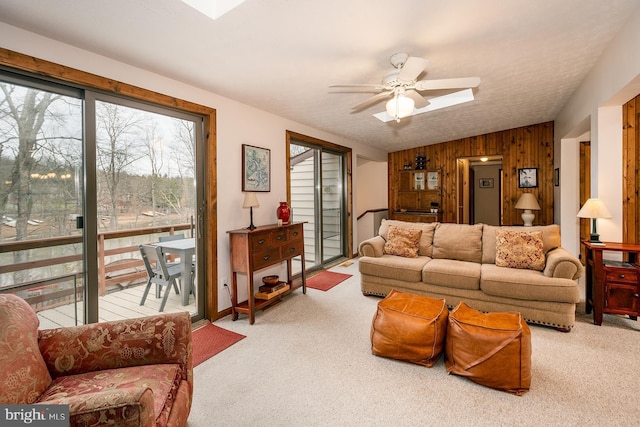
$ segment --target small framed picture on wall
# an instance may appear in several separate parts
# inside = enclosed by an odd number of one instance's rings
[[[537,168],[519,168],[518,171],[518,184],[519,188],[538,188],[537,172]]]
[[[494,179],[492,178],[480,178],[479,181],[479,187],[482,188],[493,188],[494,186]]]

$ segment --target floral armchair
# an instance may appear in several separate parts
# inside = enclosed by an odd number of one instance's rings
[[[193,387],[191,324],[189,313],[163,314],[142,318],[38,331],[39,319],[32,309],[24,300],[14,295],[0,293],[0,404],[69,404],[70,424],[76,426],[186,426],[191,406]]]

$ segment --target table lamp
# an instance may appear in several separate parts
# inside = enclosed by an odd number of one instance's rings
[[[524,222],[524,226],[531,226],[534,219],[535,215],[531,210],[540,210],[540,207],[536,198],[533,193],[523,193],[519,199],[515,206],[516,209],[523,209],[524,211],[521,216]]]
[[[591,218],[592,224],[592,230],[588,241],[591,243],[602,243],[599,239],[599,234],[597,233],[596,222],[598,218],[613,218],[603,202],[596,198],[589,198],[584,204],[577,214],[577,217],[582,218]]]
[[[256,193],[250,192],[246,192],[244,197],[243,208],[250,208],[250,225],[246,228],[253,231],[256,227],[253,223],[253,207],[260,207],[259,203],[257,199]]]

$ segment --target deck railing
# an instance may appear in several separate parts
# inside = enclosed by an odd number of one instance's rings
[[[164,233],[173,234],[177,231],[188,230],[194,230],[191,223],[176,224],[114,231],[99,232],[97,237],[98,245],[98,279],[99,295],[104,296],[107,292],[108,288],[117,284],[130,283],[145,278],[147,274],[144,268],[139,252],[138,244],[157,240],[156,234]],[[26,291],[65,282],[73,282],[73,288],[43,294],[34,299],[35,304],[44,308],[49,308],[53,305],[60,305],[66,297],[69,303],[76,301],[82,295],[82,287],[77,285],[82,282],[83,275],[81,271],[61,274],[54,274],[39,278],[12,284],[0,287],[0,293]],[[0,242],[0,254],[6,254],[15,252],[82,244],[82,235],[25,240],[23,241]],[[82,261],[82,252],[68,255],[57,256],[34,260],[0,265],[0,275],[43,268],[61,266],[71,263]],[[133,237],[138,243],[124,246],[117,244],[108,244],[111,240]],[[127,256],[128,253],[132,256],[108,262],[111,257],[118,256]],[[140,236],[150,236],[144,239]],[[65,268],[59,268],[60,272]]]

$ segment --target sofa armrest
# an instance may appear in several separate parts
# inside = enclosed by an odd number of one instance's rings
[[[577,280],[582,276],[584,268],[579,260],[568,251],[562,247],[558,247],[548,252],[546,256],[546,263],[544,271],[544,275],[548,277],[565,278],[573,280]]]
[[[384,252],[384,248],[385,240],[380,236],[376,236],[360,243],[358,252],[360,256],[377,257],[381,257]]]
[[[37,404],[69,404],[69,425],[98,426],[130,426],[151,427],[156,425],[154,406],[154,399],[152,390],[148,387],[132,386],[133,387],[90,392],[54,398],[50,400],[41,400]]]
[[[191,320],[188,312],[160,314],[148,317],[90,324],[73,327],[58,328],[39,331],[39,348],[52,377],[56,378],[63,375],[70,375],[99,370],[164,363],[172,363],[180,365],[182,379],[193,385],[192,358]]]

